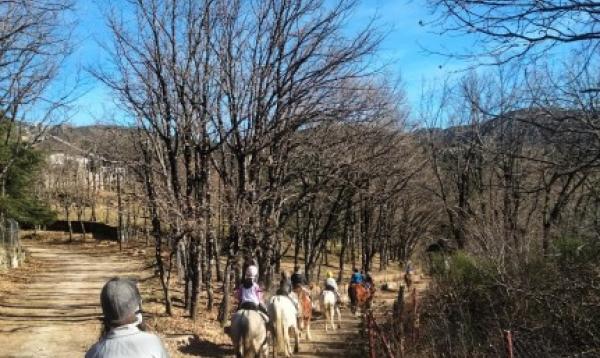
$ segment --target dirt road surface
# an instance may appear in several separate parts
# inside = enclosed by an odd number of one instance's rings
[[[41,264],[41,269],[29,283],[19,284],[12,293],[0,296],[0,357],[82,357],[86,351],[98,338],[100,327],[98,318],[100,318],[99,293],[106,280],[114,276],[126,276],[142,279],[143,263],[118,255],[94,254],[84,252],[75,246],[59,245],[43,245],[28,242],[27,247],[33,259]]]
[[[144,267],[143,258],[121,255],[117,248],[97,247],[89,242],[85,248],[80,245],[55,244],[25,241],[26,246],[31,256],[31,262],[38,266],[34,274],[22,272],[27,279],[6,290],[0,290],[0,357],[82,357],[87,350],[98,338],[100,331],[100,319],[99,293],[106,280],[115,276],[133,277],[139,280],[142,291],[152,287],[145,287],[153,271]],[[342,328],[336,331],[324,332],[323,318],[316,318],[312,324],[312,341],[301,340],[299,357],[360,357],[365,355],[365,340],[360,335],[361,320],[346,309],[342,311]],[[199,338],[191,332],[191,341],[184,344],[170,344],[180,340],[170,338],[169,329],[162,336],[173,357],[231,357],[231,346]],[[395,294],[380,292],[376,297],[376,306],[382,310],[393,301]],[[203,334],[209,333],[202,329]]]

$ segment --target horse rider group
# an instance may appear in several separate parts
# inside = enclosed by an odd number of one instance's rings
[[[268,322],[267,308],[264,302],[263,292],[258,283],[258,268],[253,262],[246,267],[242,281],[236,292],[236,297],[238,301],[238,310],[243,309],[257,310],[264,315],[265,322]],[[289,279],[283,272],[281,278],[276,294],[289,297],[297,308],[298,305],[297,294],[295,299],[289,295],[293,292],[303,291],[310,297],[311,293],[307,287],[308,284],[305,276],[301,271],[300,267],[296,266],[293,273]],[[355,294],[353,288],[357,285],[362,285],[369,290],[374,286],[373,279],[369,273],[364,274],[354,267],[348,289],[348,293],[352,304],[354,305],[356,300]],[[334,292],[336,299],[336,304],[341,303],[341,297],[339,292],[338,285],[331,271],[328,271],[326,277],[324,284],[324,290]]]
[[[86,354],[86,358],[131,357],[168,357],[166,350],[158,337],[146,332],[141,311],[141,296],[137,287],[137,283],[128,279],[115,277],[107,282],[104,286],[101,293],[101,302],[103,314],[103,329],[99,341],[90,348]],[[258,283],[258,266],[253,262],[246,267],[240,284],[236,291],[236,296],[239,304],[237,310],[250,310],[257,311],[264,320],[267,330],[273,332],[273,328],[269,321],[269,316],[264,302],[263,292]],[[298,297],[304,292],[310,296],[310,292],[306,287],[306,279],[297,265],[289,281],[283,274],[277,295],[288,296],[298,309],[298,302],[288,295],[293,291]],[[352,287],[361,284],[368,288],[373,287],[373,281],[369,274],[365,275],[354,268],[349,291],[353,292]],[[340,303],[340,296],[337,283],[331,272],[327,272],[324,291],[332,291],[335,295],[336,305]]]

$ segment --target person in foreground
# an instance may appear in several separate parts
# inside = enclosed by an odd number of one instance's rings
[[[155,335],[143,331],[144,327],[141,311],[141,297],[136,284],[133,280],[124,278],[114,277],[105,284],[101,292],[100,298],[103,315],[103,328],[100,340],[91,347],[86,354],[84,358],[168,358],[168,354],[159,338]]]

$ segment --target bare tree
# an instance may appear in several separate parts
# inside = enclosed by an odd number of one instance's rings
[[[346,86],[347,80],[362,76],[366,73],[363,63],[374,50],[380,38],[369,26],[350,39],[341,33],[346,15],[354,8],[355,1],[338,1],[326,7],[322,0],[260,2],[248,8],[240,2],[233,1],[225,11],[217,42],[220,47],[219,64],[223,82],[222,112],[216,117],[221,140],[228,144],[222,148],[221,159],[232,158],[227,165],[217,165],[226,187],[230,187],[230,207],[234,215],[230,234],[235,248],[246,248],[248,255],[257,256],[267,285],[271,283],[275,241],[274,230],[280,226],[280,218],[283,201],[282,191],[285,180],[293,134],[301,128],[328,119],[342,118],[351,112],[341,105],[338,89]],[[246,12],[255,14],[254,19],[243,16]]]
[[[17,1],[0,1],[0,84],[0,122],[5,130],[2,145],[7,146],[9,141],[16,142],[16,151],[25,146],[30,146],[40,139],[47,124],[59,110],[63,109],[70,94],[54,96],[50,92],[49,87],[56,79],[63,60],[69,53],[69,40],[70,26],[65,19],[65,14],[72,7],[69,0],[61,1],[17,0]],[[7,173],[17,155],[15,155],[0,163],[0,185],[4,187]],[[24,123],[37,124],[37,127],[25,126]]]
[[[473,0],[427,0],[437,17],[432,23],[442,29],[440,33],[461,34],[475,34],[476,38],[472,53],[459,54],[467,57],[484,55],[494,63],[503,63],[530,55],[538,57],[556,47],[575,43],[579,43],[593,51],[597,50],[597,44],[600,36],[596,14],[600,9],[600,5],[593,1],[584,0],[562,1],[539,1],[533,0],[517,1]]]

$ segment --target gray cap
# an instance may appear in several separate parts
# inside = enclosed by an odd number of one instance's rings
[[[135,317],[135,313],[140,309],[141,303],[141,297],[135,281],[127,278],[114,277],[107,282],[102,289],[100,297],[104,320],[109,324],[115,326],[126,324]]]

